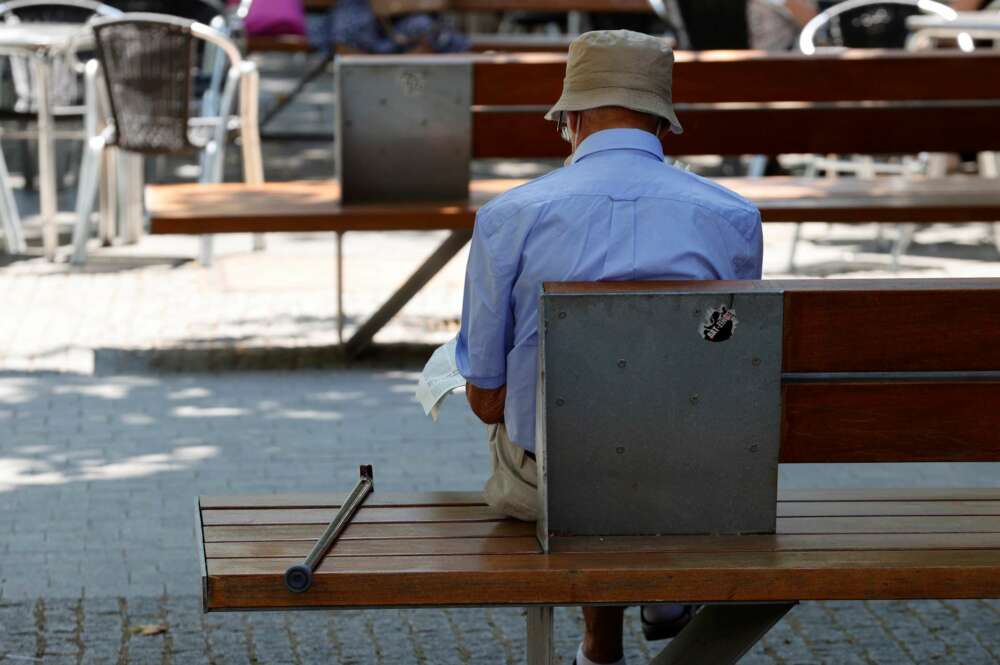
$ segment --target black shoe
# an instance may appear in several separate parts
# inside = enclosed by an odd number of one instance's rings
[[[682,614],[673,620],[664,622],[648,622],[640,608],[640,616],[643,635],[647,641],[656,641],[674,638],[680,633],[682,629],[688,625],[693,618],[697,610],[697,606],[693,605],[685,605]]]

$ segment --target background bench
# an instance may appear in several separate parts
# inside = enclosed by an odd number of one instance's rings
[[[929,490],[877,488],[861,490],[799,490],[782,492],[777,499],[776,534],[643,536],[604,538],[582,536],[554,539],[544,554],[531,525],[494,515],[476,494],[440,493],[406,497],[373,495],[319,569],[312,589],[294,595],[283,586],[284,569],[306,552],[340,504],[338,495],[200,498],[198,516],[206,610],[257,609],[525,605],[529,610],[529,663],[551,663],[551,606],[610,603],[694,602],[712,604],[655,663],[736,662],[796,601],[1000,597],[1000,490],[959,488]],[[666,304],[700,293],[713,302],[759,292],[781,292],[781,413],[778,439],[761,444],[776,447],[781,463],[929,462],[934,461],[999,462],[1000,390],[1000,289],[994,280],[795,281],[547,284],[544,299],[573,298],[596,304],[639,295]],[[650,330],[642,317],[616,322],[646,333],[650,351],[668,330]],[[581,384],[599,390],[595,367],[575,367]],[[705,367],[723,387],[732,370],[726,364]],[[639,403],[623,416],[639,421],[658,405]],[[637,349],[624,338],[615,353],[626,359]],[[691,441],[692,451],[713,448],[713,438]],[[722,421],[723,431],[742,432],[743,422]],[[667,439],[662,422],[654,433]],[[718,465],[735,463],[720,455]],[[548,363],[545,390],[551,389]]]
[[[389,89],[379,91],[400,96],[398,102],[364,106],[365,123],[339,128],[337,143],[344,188],[389,194],[389,183],[422,201],[369,202],[362,206],[343,203],[336,185],[269,183],[259,190],[216,185],[195,191],[184,185],[153,186],[147,190],[152,233],[226,233],[231,232],[450,229],[454,233],[354,335],[344,348],[352,356],[364,350],[376,332],[468,241],[474,210],[485,200],[520,181],[468,182],[468,159],[561,159],[569,149],[542,115],[560,93],[566,57],[550,53],[436,58],[353,56],[340,59],[341,81],[352,78],[372,89],[365,72],[421,75],[435,67],[468,68],[451,79],[456,97],[469,100],[452,122],[438,122],[430,135],[420,120],[438,117],[419,108],[419,98]],[[947,52],[930,54],[871,51],[843,51],[814,56],[744,52],[678,53],[673,92],[686,133],[666,136],[664,147],[668,155],[719,154],[971,152],[1000,149],[1000,124],[995,121],[1000,102],[1000,54]],[[764,208],[766,221],[931,222],[968,222],[998,219],[1000,188],[977,179],[844,181],[837,183],[767,179],[724,181]]]

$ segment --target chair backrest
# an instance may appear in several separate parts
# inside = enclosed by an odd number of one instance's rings
[[[226,116],[231,110],[243,60],[238,50],[225,35],[201,23],[168,15],[135,13],[115,19],[97,21],[94,25],[97,56],[102,68],[110,111],[115,129],[113,142],[122,149],[145,153],[174,153],[202,147],[191,139],[194,64],[196,45],[202,41],[217,49],[229,64],[227,76],[218,103],[213,103],[210,115]],[[225,118],[219,117],[215,133],[216,137],[223,133]]]
[[[946,5],[935,0],[847,0],[830,4],[804,26],[799,38],[799,46],[802,53],[811,54],[815,52],[817,39],[822,34],[823,46],[836,46],[852,48],[878,48],[901,49],[905,47],[908,35],[906,21],[908,17],[921,13],[937,14],[946,18],[956,17],[956,12]]]
[[[632,535],[685,532],[752,532],[773,529],[777,463],[1000,462],[1000,349],[1000,285],[993,279],[929,279],[925,280],[791,280],[744,282],[548,283],[543,290],[539,329],[542,370],[538,448],[549,533],[572,535]],[[587,511],[578,510],[584,493],[596,491],[618,498],[612,505],[587,503]]]
[[[148,153],[175,153],[194,148],[189,136],[190,107],[192,98],[192,73],[195,44],[190,21],[126,17],[121,19],[99,22],[94,27],[97,54],[106,84],[111,113],[115,128],[115,144],[126,150]]]

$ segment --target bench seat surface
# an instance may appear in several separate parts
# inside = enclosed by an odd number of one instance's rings
[[[147,200],[152,234],[179,234],[271,232],[443,230],[471,229],[477,209],[491,198],[526,181],[514,179],[487,179],[471,181],[469,200],[453,202],[341,205],[339,184],[335,181],[309,181],[270,183],[255,186],[236,183],[209,185],[185,184],[147,186]],[[1000,220],[1000,189],[996,182],[971,176],[956,176],[936,179],[886,177],[872,181],[850,178],[833,180],[784,177],[716,179],[721,184],[745,196],[760,208],[764,222],[798,222],[817,221],[851,223],[886,222],[959,222]]]
[[[283,570],[303,559],[336,511],[340,500],[338,494],[200,497],[197,512],[206,610],[319,607],[374,607],[626,603],[665,601],[707,602],[1000,597],[1000,489],[785,491],[779,498],[777,535],[762,536],[671,536],[609,540],[574,538],[561,540],[553,554],[541,554],[532,525],[495,515],[476,493],[440,492],[406,496],[373,494],[322,563],[311,590],[297,595],[284,589]]]

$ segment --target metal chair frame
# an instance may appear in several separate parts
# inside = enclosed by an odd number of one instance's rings
[[[191,37],[199,39],[216,48],[226,59],[221,58],[224,81],[217,102],[202,98],[203,115],[191,118],[188,125],[189,140],[202,154],[200,183],[210,183],[222,181],[225,150],[229,131],[238,131],[241,138],[244,180],[249,184],[263,183],[263,167],[260,149],[257,101],[259,90],[259,76],[254,63],[244,59],[232,41],[216,29],[198,22],[160,14],[133,13],[120,18],[97,21],[96,26],[125,22],[174,25],[188,31]],[[87,62],[86,72],[88,148],[81,169],[81,189],[86,194],[80,198],[73,241],[74,245],[73,264],[82,264],[86,257],[86,244],[89,237],[90,221],[97,193],[103,152],[116,144],[116,129],[110,114],[112,94],[108,85],[99,86],[98,81],[103,75],[99,61]],[[207,265],[211,264],[213,236],[208,235],[201,238],[201,263]],[[238,101],[238,115],[232,115]]]
[[[61,8],[74,9],[90,13],[92,18],[121,16],[122,12],[93,0],[11,0],[0,4],[0,20],[9,23],[21,23],[17,13],[26,9]],[[0,221],[7,251],[11,253],[21,253],[25,251],[26,244],[2,151],[0,151]],[[34,83],[29,59],[21,57],[9,57],[14,87],[18,100],[15,112],[23,116],[26,123],[34,122],[34,112],[32,108],[32,87]],[[16,131],[2,131],[3,138],[30,139],[38,136],[38,128],[23,128]],[[62,116],[85,116],[85,110],[81,105],[57,106],[53,109],[56,114]],[[57,130],[54,134],[57,138],[86,139],[85,135],[79,131],[62,132]],[[72,62],[74,71],[81,74],[83,68]]]

